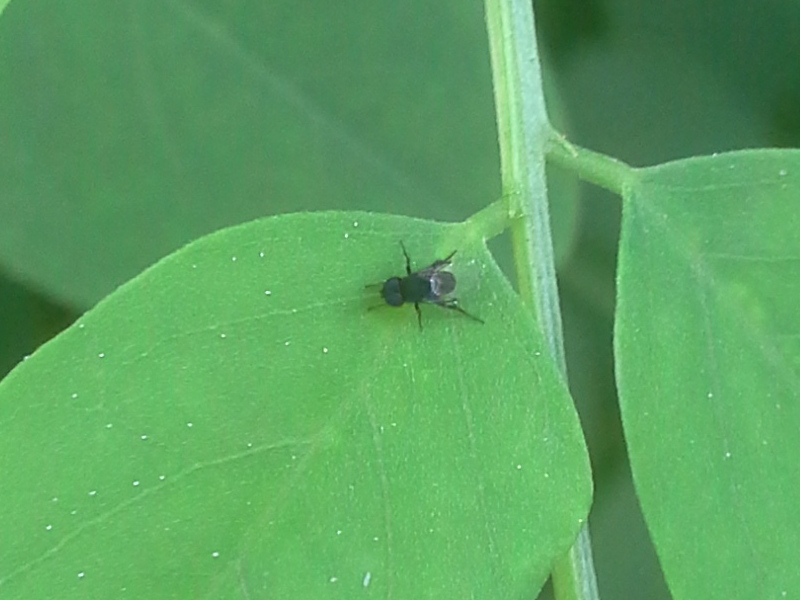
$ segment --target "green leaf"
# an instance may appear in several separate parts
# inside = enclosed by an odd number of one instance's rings
[[[119,289],[0,382],[0,489],[5,490],[0,522],[0,595],[4,598],[109,598],[124,593],[131,598],[352,598],[361,593],[398,598],[532,598],[544,582],[554,557],[566,551],[587,514],[591,492],[588,462],[576,414],[536,327],[471,227],[352,212],[296,214],[270,218],[215,233],[180,250]],[[417,269],[457,249],[454,266],[462,307],[486,320],[485,326],[434,305],[423,305],[424,331],[419,331],[413,307],[388,308],[368,285],[405,272],[399,241],[403,239]]]
[[[0,97],[0,260],[15,274],[62,301],[86,308],[150,264],[189,241],[222,227],[281,212],[338,208],[374,210],[459,221],[500,195],[498,156],[485,27],[481,3],[406,1],[401,8],[389,0],[302,4],[286,0],[239,0],[233,3],[142,0],[130,5],[94,0],[65,2],[16,2],[0,22],[0,89],[10,91]],[[559,250],[570,248],[575,198],[564,195],[552,212]]]
[[[800,486],[796,466],[800,450],[800,319],[797,308],[800,291],[800,152],[761,150],[686,160],[642,170],[625,195],[619,268],[616,343],[618,384],[627,442],[640,501],[674,598],[780,598],[800,586],[800,520],[796,519]]]
[[[68,3],[16,2],[0,22],[0,114],[0,224],[0,257],[14,272],[61,299],[86,308],[150,264],[189,241],[222,227],[281,212],[333,208],[381,210],[442,219],[462,219],[500,195],[496,137],[482,6],[451,1],[432,6],[427,2],[343,2],[299,5],[295,2],[243,0],[232,3],[143,0],[130,5],[99,0],[77,0]]]

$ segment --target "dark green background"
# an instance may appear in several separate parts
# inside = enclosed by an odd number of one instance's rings
[[[377,210],[447,220],[462,219],[500,193],[489,69],[481,3],[369,3],[305,4],[273,2],[254,11],[250,3],[168,2],[152,16],[145,2],[121,18],[108,3],[79,1],[59,9],[46,2],[14,0],[0,19],[0,271],[0,368],[3,374],[114,287],[189,240],[222,227],[276,212],[329,208]],[[800,140],[799,6],[789,0],[661,3],[540,0],[536,5],[540,44],[572,141],[642,166],[688,156],[752,147],[797,145]],[[559,228],[564,257],[559,271],[572,393],[578,402],[593,461],[597,489],[592,528],[601,597],[668,597],[633,494],[615,401],[611,347],[615,255],[619,222],[619,200],[587,185],[581,188],[576,240],[570,241],[570,227]],[[555,193],[552,199],[557,214],[567,200]]]

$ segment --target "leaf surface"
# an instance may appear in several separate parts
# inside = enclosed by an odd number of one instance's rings
[[[625,194],[619,268],[616,333],[617,377],[627,442],[639,499],[674,598],[779,598],[800,587],[800,521],[795,517],[800,490],[796,467],[800,444],[800,259],[800,151],[762,150],[691,159],[642,170]]]
[[[545,581],[554,557],[566,551],[587,514],[592,488],[577,416],[534,324],[483,246],[465,227],[356,212],[293,214],[261,220],[209,235],[173,254],[115,292],[0,382],[0,488],[6,491],[0,521],[0,595],[4,598],[107,598],[115,596],[193,598],[352,598],[357,594],[398,598],[532,598]],[[388,308],[368,285],[405,273],[399,241],[403,239],[417,270],[457,249],[453,270],[462,307],[486,320],[485,326],[433,305],[423,305],[424,331],[419,331],[413,307]]]

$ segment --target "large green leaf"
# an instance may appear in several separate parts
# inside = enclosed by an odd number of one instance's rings
[[[676,599],[780,598],[800,587],[800,519],[796,518],[800,486],[796,465],[800,450],[800,312],[800,151],[749,151],[672,163],[641,171],[625,194],[622,242],[620,250],[616,333],[617,373],[624,424],[638,494],[668,582]]]
[[[440,219],[460,220],[500,195],[498,157],[485,27],[481,3],[377,0],[299,3],[287,0],[210,2],[203,0],[142,0],[131,4],[86,0],[63,3],[28,0],[12,4],[0,22],[0,215],[0,259],[17,276],[67,303],[86,308],[145,267],[189,241],[222,227],[281,212],[329,208],[368,209]],[[564,195],[554,208],[555,231],[563,232],[558,246],[568,248],[575,194]]]
[[[448,2],[444,4],[342,1],[301,5],[295,2],[146,0],[129,4],[84,0],[62,3],[32,0],[11,4],[0,24],[0,158],[0,221],[3,227],[0,255],[18,275],[79,306],[90,305],[161,256],[210,231],[272,213],[335,207],[385,209],[438,218],[465,216],[499,195],[498,165],[487,46],[481,3]]]
[[[591,489],[587,458],[574,408],[537,329],[479,239],[467,227],[360,213],[313,213],[275,217],[224,230],[189,245],[123,286],[0,382],[0,487],[4,492],[0,523],[0,597],[7,598],[146,598],[352,598],[361,593],[394,598],[532,598],[543,583],[554,558],[568,548],[588,511]],[[405,272],[399,241],[403,239],[418,269],[456,249],[454,268],[463,307],[486,321],[485,326],[433,305],[423,305],[424,331],[419,331],[413,307],[390,308],[365,286]]]

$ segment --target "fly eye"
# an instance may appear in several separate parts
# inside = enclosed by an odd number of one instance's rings
[[[399,278],[389,278],[384,284],[382,291],[382,295],[386,303],[391,306],[398,307],[402,305],[405,302],[400,289],[400,282]]]

